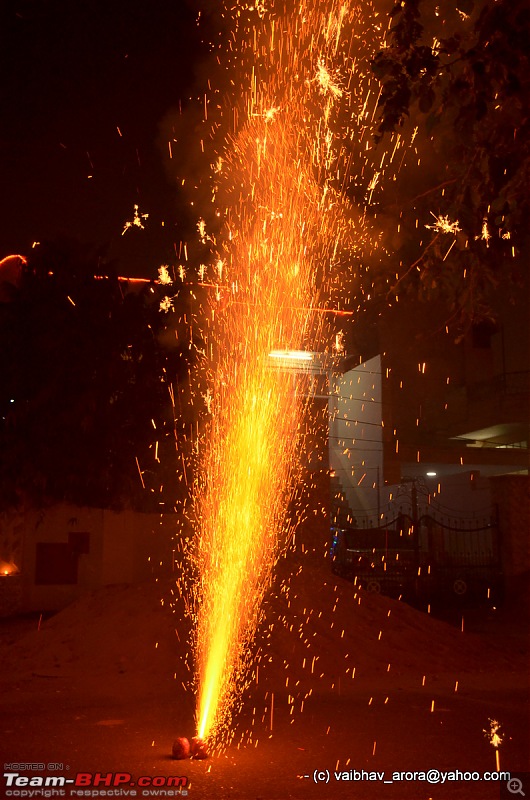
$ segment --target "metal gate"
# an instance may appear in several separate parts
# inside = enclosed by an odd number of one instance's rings
[[[400,513],[380,527],[344,526],[332,528],[332,544],[331,548],[332,568],[335,573],[354,581],[368,591],[432,601],[438,598],[451,599],[456,602],[495,603],[499,601],[502,591],[502,575],[498,525],[495,517],[485,520],[461,520],[428,513],[415,520],[408,514]]]

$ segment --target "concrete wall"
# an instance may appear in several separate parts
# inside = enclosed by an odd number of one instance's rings
[[[24,605],[26,610],[53,610],[68,605],[83,591],[99,588],[101,584],[102,550],[102,527],[104,510],[100,509],[82,508],[66,505],[58,505],[45,510],[27,512],[24,516],[24,556],[21,570],[23,581]],[[78,583],[71,585],[65,584],[35,585],[37,545],[43,543],[68,544],[69,534],[75,532],[88,532],[90,539],[90,553],[78,556]]]
[[[491,478],[493,502],[497,505],[499,516],[499,524],[501,536],[501,553],[505,578],[507,582],[514,581],[527,581],[530,574],[530,477],[526,475],[504,475]]]
[[[177,526],[177,515],[143,514],[131,511],[116,513],[108,510],[70,506],[65,504],[38,511],[14,512],[0,514],[0,543],[5,547],[0,553],[0,559],[5,560],[10,553],[19,570],[19,576],[5,576],[5,582],[0,587],[0,615],[21,612],[55,610],[65,607],[85,591],[92,591],[109,584],[138,582],[170,571],[172,567],[172,538]],[[41,557],[38,565],[39,545],[63,545],[62,552],[69,553],[77,571],[75,583],[40,583],[35,580],[38,573],[46,575],[46,565]]]
[[[329,460],[332,474],[340,483],[341,489],[354,516],[372,516],[377,520],[377,508],[381,501],[381,491],[385,494],[383,483],[382,394],[381,387],[381,357],[377,356],[337,378],[330,392]]]

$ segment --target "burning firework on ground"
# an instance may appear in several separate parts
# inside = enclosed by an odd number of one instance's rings
[[[382,37],[374,10],[347,3],[312,4],[301,2],[289,13],[237,5],[231,12],[234,28],[229,70],[236,70],[242,92],[222,114],[231,121],[216,157],[214,202],[217,216],[223,219],[222,231],[209,237],[204,219],[199,221],[200,240],[217,243],[211,282],[216,285],[205,326],[207,368],[210,376],[207,400],[211,418],[207,433],[197,441],[199,466],[192,511],[196,535],[190,551],[193,573],[191,613],[195,623],[194,646],[198,675],[197,735],[215,743],[229,740],[233,701],[244,685],[251,643],[260,617],[260,606],[288,532],[284,519],[295,476],[299,429],[307,388],[298,375],[281,370],[281,359],[270,359],[272,352],[333,349],[322,334],[322,315],[315,314],[348,265],[361,262],[361,254],[375,248],[363,206],[355,207],[345,199],[344,188],[354,184],[364,186],[363,201],[371,199],[378,181],[399,148],[399,136],[393,143],[393,153],[383,154],[377,169],[372,165],[369,130],[377,98],[362,67],[363,57]]]
[[[496,771],[500,772],[500,763],[499,748],[503,741],[504,735],[500,733],[501,725],[497,720],[490,718],[489,721],[490,725],[489,730],[484,729],[484,733],[491,745],[495,748],[496,766]]]

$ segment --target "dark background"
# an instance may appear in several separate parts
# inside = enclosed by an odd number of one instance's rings
[[[169,258],[185,235],[182,208],[184,201],[179,197],[176,178],[163,169],[162,147],[167,153],[167,142],[160,134],[160,123],[167,114],[175,114],[189,102],[196,79],[197,65],[206,57],[208,36],[204,22],[198,22],[198,12],[182,0],[96,0],[86,4],[67,0],[13,0],[0,5],[0,257],[16,252],[27,253],[33,242],[67,237],[89,243],[109,245],[109,255],[118,258],[126,274],[156,277],[157,267]],[[149,216],[144,232],[134,229],[121,236],[125,222],[132,219],[134,203]]]

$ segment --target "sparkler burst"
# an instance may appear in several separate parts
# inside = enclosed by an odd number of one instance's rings
[[[144,230],[144,226],[143,222],[149,217],[149,213],[139,213],[139,207],[136,203],[134,206],[134,212],[133,219],[125,222],[124,229],[123,227],[122,235],[124,235],[128,230],[134,226]]]
[[[171,285],[173,282],[168,269],[167,265],[161,265],[158,270],[158,279],[160,284],[165,285]]]
[[[446,216],[441,215],[437,217],[433,214],[435,218],[435,223],[432,225],[425,225],[426,228],[437,231],[438,232],[450,234],[451,233],[455,234],[461,231],[460,225],[458,220],[452,221]]]
[[[498,748],[502,742],[504,737],[499,732],[501,728],[501,724],[497,720],[490,718],[489,721],[490,725],[489,729],[484,729],[484,733],[486,737],[490,743],[493,747]]]
[[[201,218],[198,229],[201,240],[218,246],[212,260],[215,285],[206,330],[209,375],[208,406],[211,415],[208,430],[198,442],[199,460],[192,510],[195,534],[189,554],[195,576],[191,587],[198,697],[197,720],[198,736],[216,744],[228,742],[234,701],[244,684],[251,643],[259,621],[261,602],[271,582],[272,569],[290,533],[284,518],[297,470],[296,461],[301,416],[308,392],[302,376],[282,371],[281,360],[268,358],[271,351],[315,350],[322,346],[322,315],[313,313],[336,278],[337,268],[353,262],[376,246],[369,233],[365,208],[352,206],[344,194],[345,185],[361,185],[360,196],[365,203],[368,184],[374,174],[367,132],[378,99],[361,64],[371,55],[365,39],[380,42],[381,34],[374,11],[344,2],[310,3],[304,0],[285,15],[270,5],[251,8],[240,2],[228,13],[234,22],[232,64],[245,91],[230,101],[230,128],[213,159],[216,184],[213,194],[225,227],[214,237],[206,237],[206,223]]]

